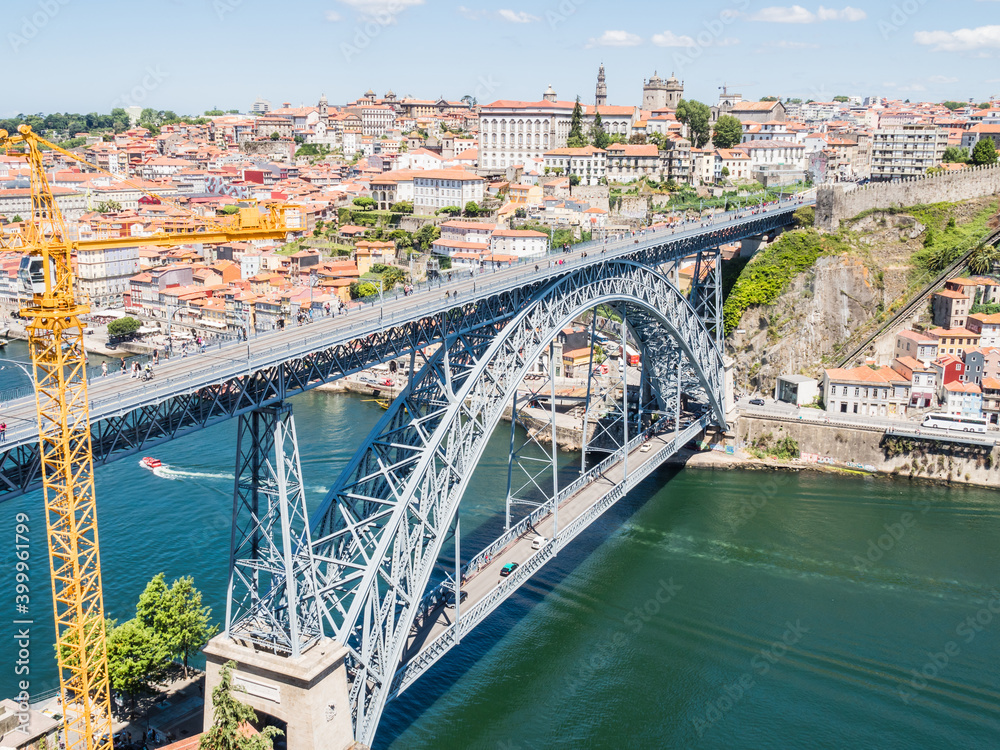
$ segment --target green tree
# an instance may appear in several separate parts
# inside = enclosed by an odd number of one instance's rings
[[[710,140],[710,127],[711,111],[708,106],[696,100],[686,100],[682,99],[678,104],[675,116],[677,120],[688,127],[693,145],[697,148],[703,148]]]
[[[390,211],[398,213],[412,214],[414,210],[414,206],[412,201],[400,201],[391,205]]]
[[[718,120],[715,127],[712,141],[715,148],[728,149],[732,148],[742,142],[743,131],[741,122],[735,117],[730,115],[721,115]]]
[[[461,207],[454,205],[449,205],[436,210],[435,214],[446,214],[450,216],[453,216],[461,213],[462,210]]]
[[[936,236],[932,228],[928,228],[925,234],[923,242],[923,248],[930,248],[934,244],[936,240]]]
[[[997,153],[995,145],[992,139],[987,137],[982,137],[978,142],[973,149],[971,155],[971,159],[974,164],[979,166],[988,165],[993,165],[997,163]]]
[[[352,282],[349,288],[350,294],[352,299],[361,299],[379,295],[379,287],[370,282]]]
[[[569,182],[571,187],[579,185],[581,180],[580,176],[574,173],[569,175]]]
[[[274,131],[270,136],[271,141],[276,141],[280,139],[280,134],[278,131]]]
[[[163,630],[162,619],[159,623],[156,618],[161,617],[166,608],[166,601],[170,590],[165,582],[165,575],[162,571],[152,578],[147,584],[136,605],[136,618],[142,625],[157,630]]]
[[[98,204],[97,211],[102,214],[113,213],[121,212],[122,208],[120,203],[111,199],[110,201],[103,201]]]
[[[849,97],[842,95],[838,95],[833,98],[833,102],[845,103],[849,102]]]
[[[982,102],[978,104],[978,108],[981,110],[991,109],[991,103],[989,102]]]
[[[441,229],[433,224],[425,224],[418,229],[413,235],[414,243],[419,245],[422,250],[426,251],[430,250],[433,242],[441,237]]]
[[[377,204],[373,198],[365,196],[361,196],[353,199],[352,204],[366,211],[374,209]]]
[[[133,701],[140,694],[151,690],[153,684],[164,676],[170,663],[170,652],[162,637],[155,631],[135,618],[118,625],[109,620],[107,626],[108,675],[111,689],[128,697]]]
[[[125,317],[112,321],[108,325],[108,332],[109,336],[125,336],[133,334],[142,326],[141,321],[135,318],[129,317]]]
[[[251,707],[235,698],[232,692],[245,690],[232,684],[232,670],[236,668],[236,662],[229,661],[220,668],[220,683],[212,692],[213,719],[211,728],[202,736],[199,745],[200,750],[273,750],[273,738],[284,733],[275,727],[268,726],[258,735],[246,737],[245,727],[255,725],[258,720],[257,714]]]
[[[952,111],[964,108],[967,105],[961,102],[951,101],[944,101],[943,106]]]
[[[16,214],[12,217],[11,222],[14,223],[19,223],[23,221],[22,217],[18,214]]]
[[[944,151],[943,162],[956,163],[968,163],[969,159],[969,154],[968,149],[955,146],[950,146]]]
[[[515,208],[515,218],[524,219],[527,217],[527,213],[526,209],[522,207]]]
[[[795,220],[798,227],[812,227],[815,222],[815,209],[811,206],[805,206],[795,211],[793,217]]]
[[[468,201],[464,208],[464,212],[466,216],[473,217],[478,217],[480,210],[479,205],[474,201]]]
[[[725,178],[730,176],[730,171],[727,166],[723,166],[720,172],[720,175]]]
[[[579,96],[577,96],[571,118],[570,129],[567,140],[567,146],[573,148],[583,147],[587,144],[583,134],[583,112]]]
[[[606,149],[609,144],[610,139],[603,126],[603,121],[599,112],[596,112],[594,122],[591,131],[591,141],[594,146],[600,149]]]
[[[185,677],[187,676],[189,657],[199,652],[218,631],[218,625],[211,624],[211,608],[202,604],[202,593],[194,587],[193,578],[189,576],[180,578],[174,581],[164,599],[164,609],[156,624],[155,628],[163,639],[171,655],[182,659]]]
[[[997,248],[987,244],[983,244],[976,248],[970,257],[968,263],[968,268],[971,273],[977,275],[982,275],[991,274],[995,266],[1000,259],[1000,252]]]

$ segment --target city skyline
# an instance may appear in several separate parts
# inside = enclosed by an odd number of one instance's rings
[[[751,100],[769,95],[827,100],[836,95],[878,96],[927,101],[988,99],[1000,92],[1000,78],[987,62],[1000,52],[1000,27],[980,22],[998,0],[966,0],[941,7],[917,0],[877,8],[875,3],[767,6],[744,0],[676,9],[644,2],[609,20],[602,6],[577,0],[496,8],[482,3],[442,3],[431,0],[306,0],[288,30],[262,36],[259,30],[273,10],[254,0],[170,0],[121,12],[115,3],[99,1],[85,7],[70,0],[40,0],[12,18],[0,50],[0,64],[14,71],[29,66],[36,85],[14,88],[0,107],[0,116],[52,111],[110,111],[113,107],[135,105],[195,115],[211,108],[249,110],[254,98],[311,105],[324,93],[333,105],[353,100],[367,89],[421,98],[474,96],[481,104],[501,99],[537,100],[550,83],[562,99],[592,101],[597,68],[604,63],[610,104],[638,104],[643,80],[655,72],[684,80],[687,97],[713,103],[724,83]],[[131,40],[126,54],[118,44],[81,43],[80,29],[93,24],[96,16],[108,38]],[[85,55],[88,65],[65,65],[66,53]]]

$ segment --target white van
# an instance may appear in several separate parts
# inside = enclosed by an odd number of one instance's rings
[[[537,550],[541,549],[547,542],[546,538],[538,534],[534,539],[532,543],[532,549]]]

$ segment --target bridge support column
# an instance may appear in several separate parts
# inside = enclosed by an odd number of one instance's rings
[[[221,634],[211,640],[204,650],[206,657],[206,673],[204,730],[208,730],[213,724],[211,697],[220,682],[220,670],[226,663],[235,662],[232,672],[232,686],[237,689],[235,697],[254,708],[263,723],[284,722],[287,747],[296,750],[343,750],[354,745],[345,657],[349,651],[335,641],[324,639],[296,658],[282,656],[234,641]]]
[[[721,248],[712,248],[707,250],[699,251],[697,255],[690,299],[692,304],[708,330],[712,333],[717,348],[721,353],[723,338],[721,252]]]

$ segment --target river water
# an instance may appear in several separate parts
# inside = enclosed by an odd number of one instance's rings
[[[1000,579],[1000,515],[995,491],[836,475],[663,469],[659,470],[577,539],[385,713],[375,745],[380,748],[833,748],[996,748],[1000,742]],[[146,581],[161,570],[171,578],[191,574],[218,618],[223,617],[236,424],[229,422],[151,451],[169,467],[157,477],[129,458],[96,470],[106,610],[115,619],[127,620]],[[56,686],[44,523],[40,493],[0,503],[0,527],[7,532],[1,590],[10,592],[0,624],[0,695],[16,694],[14,635],[14,517],[28,514],[31,540],[31,692]],[[311,393],[293,399],[308,500],[315,504],[382,413],[377,405],[352,395]],[[462,507],[464,551],[499,529],[506,475],[507,428],[500,428],[485,456]],[[0,368],[0,390],[23,384],[22,373]],[[24,360],[23,344],[11,344],[5,356]]]

